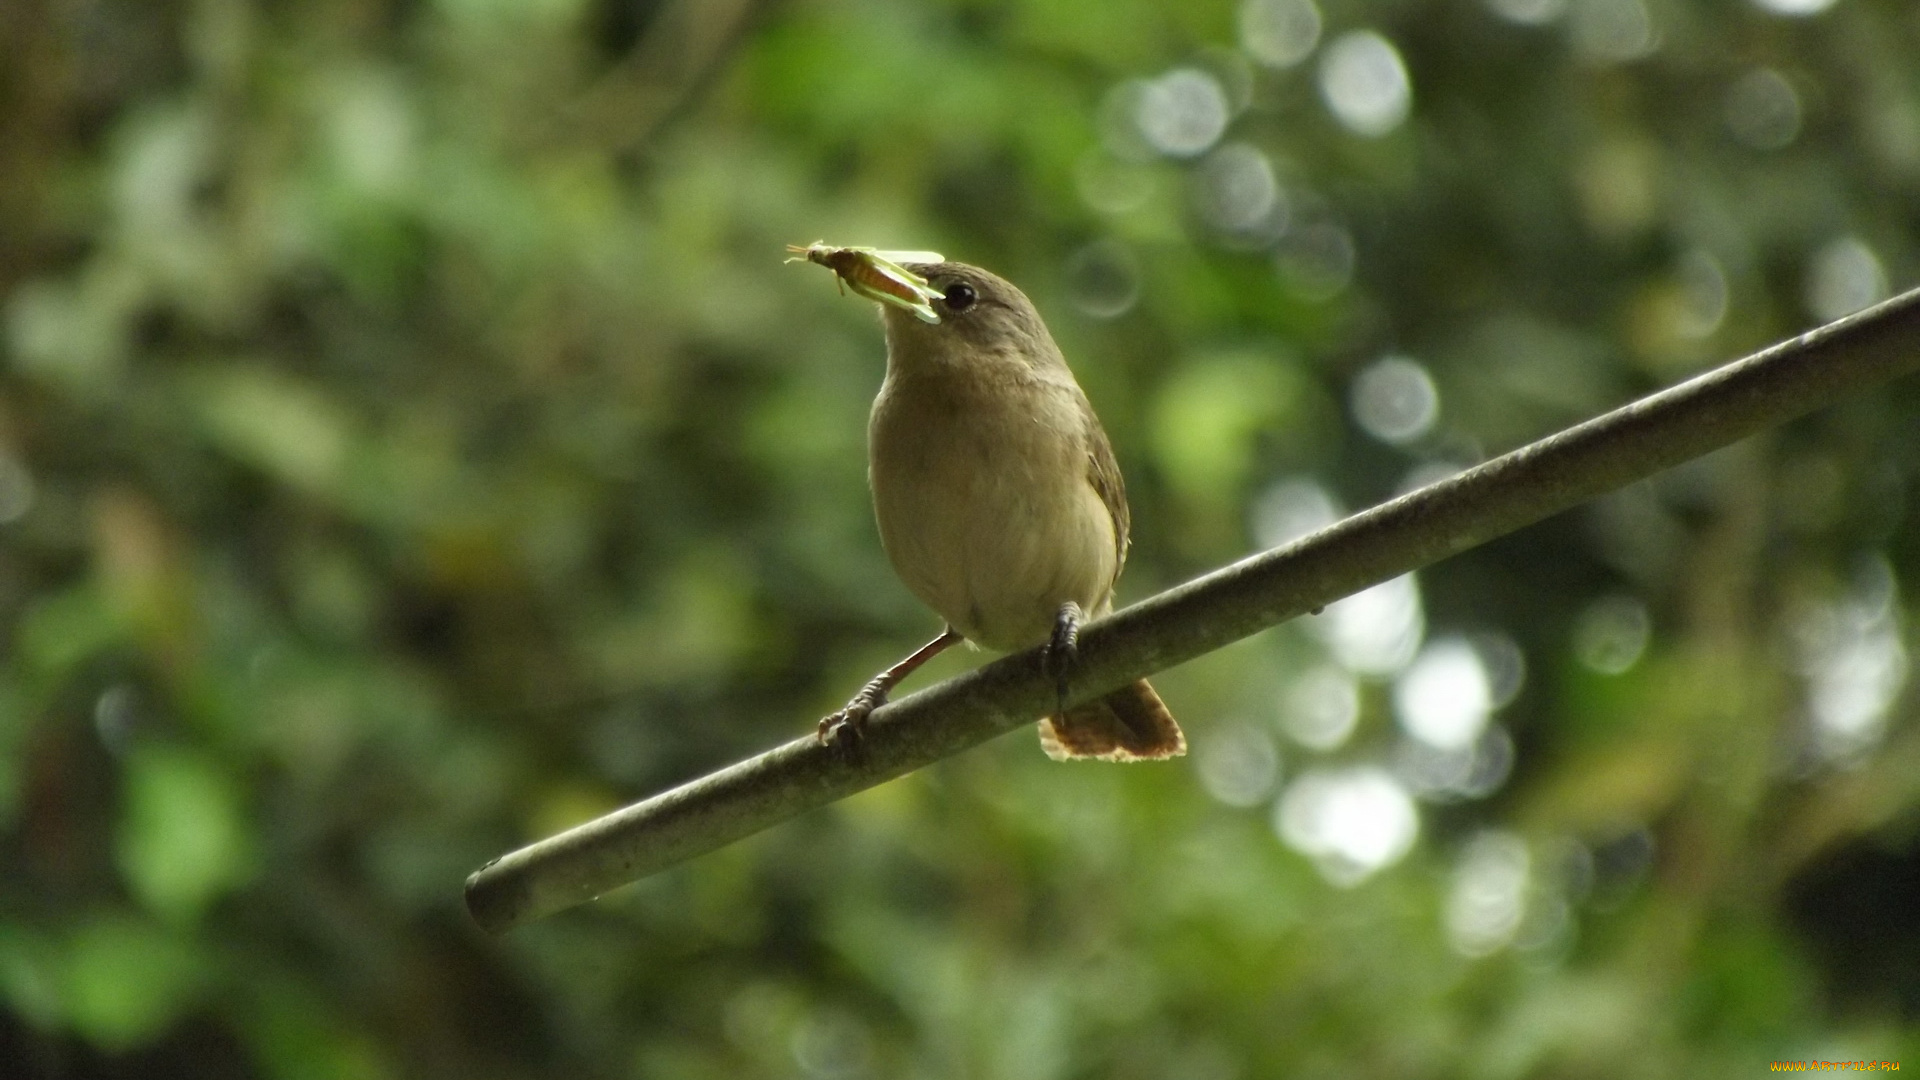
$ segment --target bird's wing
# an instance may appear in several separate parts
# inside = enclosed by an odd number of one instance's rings
[[[1082,393],[1078,398],[1084,421],[1088,454],[1088,481],[1102,500],[1111,517],[1116,547],[1116,558],[1114,576],[1116,581],[1124,564],[1129,544],[1130,516],[1123,478],[1108,438],[1089,402]]]

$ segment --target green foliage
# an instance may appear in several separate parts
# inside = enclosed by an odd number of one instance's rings
[[[125,820],[117,829],[119,867],[130,889],[156,914],[174,923],[193,923],[219,894],[243,882],[251,873],[252,846],[234,782],[210,757],[192,752],[158,745],[136,747],[125,760]]]
[[[1892,386],[1157,678],[1195,750],[1166,768],[1059,767],[1019,734],[493,942],[465,921],[462,877],[502,851],[799,734],[936,625],[891,577],[865,503],[862,427],[884,353],[871,309],[783,251],[814,240],[941,252],[1000,271],[1036,299],[1107,425],[1127,476],[1136,533],[1122,599],[1139,596],[1889,294],[1920,269],[1920,27],[1905,1],[1573,0],[1378,3],[953,0],[323,2],[12,0],[0,9],[0,930],[0,1061],[25,1075],[1160,1078],[1748,1075],[1776,1059],[1896,1059],[1918,1046],[1913,828],[1920,772],[1907,619],[1920,562],[1915,388]],[[926,679],[975,662],[956,649]]]
[[[191,944],[155,926],[126,916],[106,915],[82,921],[65,944],[63,1017],[73,1030],[94,1044],[109,1051],[129,1049],[150,1042],[196,1005],[198,984],[204,979],[203,964]]]

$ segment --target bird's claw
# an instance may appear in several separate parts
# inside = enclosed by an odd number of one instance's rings
[[[1043,653],[1043,671],[1055,680],[1058,710],[1064,714],[1069,685],[1069,677],[1078,660],[1078,639],[1083,613],[1078,604],[1070,601],[1061,606],[1057,614],[1053,631]]]
[[[820,720],[817,729],[817,737],[820,743],[850,761],[857,761],[861,758],[866,723],[871,713],[887,701],[886,689],[877,678],[865,686],[840,710]]]

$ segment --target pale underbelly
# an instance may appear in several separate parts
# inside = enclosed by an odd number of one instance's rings
[[[875,508],[883,543],[895,570],[913,593],[968,639],[998,651],[1024,648],[1047,640],[1061,605],[1071,600],[1090,613],[1102,610],[1110,597],[1117,557],[1111,515],[1080,469],[1045,452],[1021,454],[1016,446],[974,446],[938,457],[941,463],[910,462],[903,468],[874,467]]]

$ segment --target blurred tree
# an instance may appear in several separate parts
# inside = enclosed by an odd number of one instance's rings
[[[498,851],[803,730],[932,621],[891,578],[872,533],[861,471],[862,429],[882,350],[870,313],[779,258],[810,239],[944,250],[1017,280],[1045,311],[1114,437],[1136,506],[1135,596],[1888,294],[1920,259],[1920,20],[1903,0],[1485,0],[1484,4],[668,1],[9,0],[0,15],[0,1059],[24,1076],[1254,1077],[1746,1074],[1776,1059],[1900,1059],[1917,1045],[1913,834],[1920,768],[1903,585],[1918,567],[1916,388],[1893,386],[1169,674],[1162,688],[1195,737],[1191,768],[1061,768],[1017,736],[496,942],[464,922],[460,878]]]

